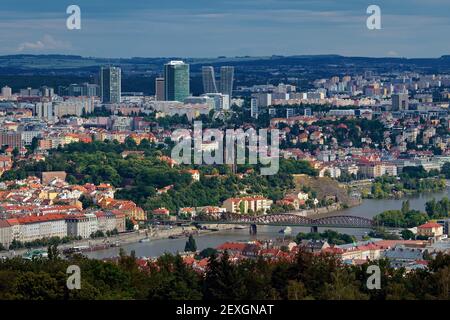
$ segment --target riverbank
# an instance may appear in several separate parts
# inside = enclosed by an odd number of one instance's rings
[[[331,211],[331,207],[327,210],[323,208],[320,215],[316,210],[315,218],[336,215],[352,215],[371,219],[377,214],[385,210],[400,209],[401,205],[404,200],[410,200],[410,208],[423,211],[426,202],[434,198],[438,200],[449,195],[449,189],[435,193],[427,193],[400,199],[383,200],[367,199],[362,201],[360,205]],[[214,248],[226,242],[233,242],[276,239],[281,236],[279,232],[282,227],[259,225],[257,229],[257,235],[250,235],[247,228],[239,230],[235,228],[221,231],[202,233],[195,238],[198,250],[209,248]],[[166,253],[175,253],[184,251],[185,238],[177,238],[175,239],[162,239],[151,241],[144,243],[134,243],[121,246],[128,254],[134,250],[137,256],[146,257],[156,257]],[[345,233],[360,239],[368,234],[370,230],[366,229],[338,228],[319,228],[318,232],[323,232],[327,229],[332,229],[340,233]],[[103,259],[117,256],[119,252],[119,248],[109,248],[111,249],[87,253],[87,256],[95,259]],[[292,234],[293,236],[300,232],[306,233],[311,231],[309,227],[292,227]],[[216,227],[216,225],[210,227]]]
[[[186,238],[190,235],[198,236],[214,232],[231,230],[236,227],[233,225],[218,224],[216,225],[209,225],[207,229],[198,229],[194,226],[176,227],[178,226],[168,227],[153,227],[137,231],[122,233],[118,235],[109,237],[92,239],[83,239],[59,245],[58,248],[61,251],[75,247],[85,247],[88,252],[96,251],[95,248],[102,248],[99,250],[104,250],[108,248],[119,247],[123,245],[127,245],[137,243],[143,239],[149,239],[149,241],[168,239],[175,239]],[[21,256],[31,250],[46,250],[48,247],[34,247],[29,249],[25,248],[16,250],[4,251],[0,252],[0,257],[6,257]]]
[[[306,217],[314,217],[320,215],[324,215],[351,208],[361,205],[362,201],[363,200],[356,201],[356,200],[349,204],[344,205],[341,203],[334,203],[331,205],[325,207],[321,207],[313,209],[307,209],[290,212],[288,212],[288,213]]]
[[[253,239],[273,239],[279,237],[280,227],[258,226],[258,232],[256,237],[249,235],[248,228],[237,230],[234,225],[218,225],[208,225],[208,230],[199,230],[194,227],[158,227],[122,234],[113,237],[98,239],[87,239],[59,246],[60,250],[74,246],[93,245],[107,243],[113,244],[119,239],[119,246],[129,252],[134,249],[139,256],[157,256],[167,252],[182,252],[189,232],[195,232],[197,245],[200,250],[207,247],[214,247],[228,241],[247,241]],[[310,210],[305,213],[316,218],[337,215],[352,215],[371,219],[382,211],[400,209],[403,201],[409,200],[411,209],[423,211],[426,202],[434,199],[439,200],[450,195],[450,188],[441,192],[424,193],[399,199],[378,200],[374,199],[364,199],[360,205],[344,208],[333,206],[328,208],[324,207],[319,210]],[[100,259],[118,255],[119,247],[113,247],[103,250],[88,252],[87,256]],[[347,229],[331,228],[339,232],[361,237],[369,230],[362,229]],[[293,227],[292,234],[294,235],[299,232],[310,232],[309,228],[303,227]],[[139,240],[149,237],[150,241],[139,244]],[[15,251],[16,255],[26,253],[27,249],[20,251]],[[0,256],[9,254],[7,252],[0,252]],[[320,228],[320,232],[325,231]]]

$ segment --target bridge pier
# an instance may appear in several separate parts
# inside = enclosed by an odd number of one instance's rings
[[[310,232],[313,233],[318,233],[318,226],[311,226]]]
[[[250,235],[256,235],[257,233],[257,225],[255,224],[251,224],[249,227],[249,231]]]

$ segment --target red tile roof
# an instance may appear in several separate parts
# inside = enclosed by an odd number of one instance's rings
[[[245,243],[227,242],[217,247],[217,250],[221,250],[226,251],[224,250],[240,251],[244,250],[247,244]]]
[[[17,218],[17,221],[21,224],[27,224],[43,222],[60,220],[64,220],[65,218],[65,216],[64,215],[54,214],[48,214],[50,215],[38,216],[29,216],[25,217]]]
[[[426,223],[422,225],[418,226],[418,228],[423,229],[429,229],[442,227],[443,226],[439,224],[434,222],[429,222],[427,223]]]

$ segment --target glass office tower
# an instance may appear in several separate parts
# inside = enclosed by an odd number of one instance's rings
[[[166,101],[178,101],[183,102],[185,98],[190,95],[189,76],[189,65],[181,61],[171,61],[165,65],[164,69],[165,89],[165,97]]]
[[[234,67],[230,66],[222,66],[220,70],[220,91],[221,93],[229,95],[230,99],[232,96],[233,89],[234,75]]]
[[[218,89],[217,89],[214,71],[214,68],[211,66],[203,66],[202,69],[202,75],[204,92],[205,94],[210,93],[218,93]]]

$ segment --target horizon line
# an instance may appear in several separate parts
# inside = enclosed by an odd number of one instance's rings
[[[450,53],[432,57],[418,57],[396,56],[366,56],[358,55],[352,56],[333,53],[325,54],[292,54],[288,55],[278,54],[254,56],[252,55],[218,56],[214,57],[210,56],[209,57],[177,56],[138,56],[118,57],[96,56],[85,56],[78,54],[50,53],[18,53],[14,54],[0,54],[0,58],[20,56],[33,56],[37,57],[42,56],[60,56],[75,57],[87,59],[173,59],[180,58],[196,60],[203,59],[219,59],[242,58],[260,58],[258,59],[278,57],[282,58],[299,57],[332,57],[332,56],[344,58],[357,58],[380,59],[405,59],[409,60],[418,59],[438,59],[450,57]]]

